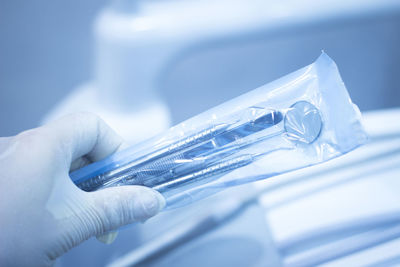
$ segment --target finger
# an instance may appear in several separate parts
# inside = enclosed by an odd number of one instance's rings
[[[139,221],[143,221],[157,214],[165,205],[165,200],[163,196],[155,190],[141,186],[120,186],[89,193],[88,197],[91,204],[89,213],[94,215],[90,217],[92,221],[87,228],[90,236],[97,235],[97,236],[116,229],[124,225]]]
[[[54,141],[61,147],[62,153],[70,157],[71,162],[85,155],[89,161],[97,161],[115,152],[119,148],[122,143],[122,138],[113,131],[105,122],[95,115],[90,113],[78,113],[74,114],[68,115],[59,120],[42,127],[52,136]]]
[[[71,164],[70,168],[70,172],[81,168],[90,164],[91,163],[95,162],[94,161],[85,156],[83,156],[74,160]],[[109,154],[120,151],[128,147],[128,144],[124,142],[118,147],[118,149],[117,150]],[[108,156],[107,154],[106,156]]]
[[[71,163],[70,168],[70,172],[74,171],[92,163],[93,162],[86,157],[84,156],[81,157],[76,159]]]
[[[96,236],[96,239],[100,242],[105,244],[109,244],[113,243],[116,239],[118,235],[119,232],[117,231],[112,231],[102,235],[100,235]],[[127,143],[123,142],[119,147],[117,150],[118,151],[119,151],[128,147]],[[88,165],[87,164],[83,164],[82,168],[84,165]],[[85,159],[87,158],[83,157],[81,158]]]
[[[112,231],[105,234],[96,236],[96,239],[102,243],[106,244],[110,244],[114,242],[118,234],[118,231]]]

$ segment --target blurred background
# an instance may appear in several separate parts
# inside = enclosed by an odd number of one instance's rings
[[[116,65],[121,66],[131,60],[134,64],[126,66],[125,74],[133,79],[141,75],[134,72],[136,65],[143,66],[157,64],[160,69],[151,71],[157,72],[156,92],[161,94],[171,113],[173,123],[179,122],[199,112],[311,63],[323,49],[336,61],[352,98],[363,111],[400,105],[399,81],[400,75],[398,46],[400,42],[397,1],[334,1],[318,4],[307,1],[288,1],[284,3],[252,1],[245,5],[240,1],[211,1],[204,0],[190,1],[127,1],[95,0],[75,1],[14,1],[0,0],[0,121],[0,136],[7,136],[35,126],[76,87],[96,79],[115,87],[110,73],[106,78],[102,72],[116,72]],[[119,25],[119,44],[115,43],[115,47],[106,47],[111,34],[103,24],[115,24],[117,19],[109,14],[98,14],[107,4],[127,16],[146,17],[159,32],[144,28],[146,20],[139,21],[136,28]],[[138,62],[139,55],[132,55],[124,61],[115,54],[110,54],[114,48],[124,46],[132,50],[137,46],[142,62]],[[98,32],[94,31],[96,16]],[[156,56],[162,58],[157,62],[153,62]],[[130,85],[132,93],[137,89]]]
[[[310,0],[269,1],[253,0],[146,0],[97,0],[43,1],[0,0],[0,136],[14,135],[23,130],[34,127],[70,112],[85,110],[97,113],[131,143],[138,142],[194,115],[309,64],[315,60],[323,50],[336,61],[344,81],[353,100],[366,115],[367,129],[372,133],[399,136],[400,72],[400,2],[387,0],[314,1]],[[264,199],[228,223],[157,258],[145,266],[198,266],[224,266],[265,266],[267,262],[273,266],[309,266],[322,263],[344,266],[343,257],[352,253],[322,257],[320,262],[306,261],[309,246],[301,246],[307,253],[299,257],[297,243],[291,247],[279,247],[280,222],[290,220],[306,209],[309,214],[323,212],[325,205],[335,208],[335,202],[323,202],[316,193],[305,191],[304,196],[315,197],[312,202],[321,204],[317,207],[308,205],[291,207],[290,200],[278,205]],[[133,229],[124,230],[119,239],[109,247],[91,240],[68,253],[57,263],[61,266],[102,266],[171,228],[205,207],[205,201],[190,208],[165,214]],[[336,226],[355,211],[363,210],[373,217],[383,209],[369,210],[369,195],[393,197],[379,204],[387,207],[388,203],[399,203],[392,211],[400,211],[400,199],[396,198],[398,191],[387,192],[386,184],[393,189],[400,172],[394,166],[400,166],[399,153],[391,154],[386,150],[400,145],[400,139],[386,140],[387,143],[370,147],[364,152],[372,157],[385,150],[394,162],[389,169],[395,171],[383,174],[379,160],[370,179],[380,179],[380,185],[352,184],[348,198],[351,202],[357,192],[358,205],[350,205],[345,212],[335,212],[338,216],[325,223]],[[351,266],[399,261],[400,246],[396,243],[369,253],[370,262],[365,262],[366,256],[353,256]],[[241,190],[253,190],[254,185],[220,194],[209,201],[223,198]],[[378,227],[397,227],[397,217],[391,217]],[[286,196],[302,187],[294,182],[294,187],[280,186]],[[358,153],[335,164],[358,159],[363,153]],[[340,191],[332,194],[332,199],[344,198],[345,192]],[[354,167],[354,172],[365,167],[365,161]],[[316,252],[307,257],[315,259],[324,252]],[[296,174],[281,180],[286,182],[300,176]],[[378,255],[383,255],[382,250],[390,254],[376,261]],[[256,186],[277,188],[268,183]],[[280,190],[270,189],[269,194],[274,195]],[[335,177],[341,179],[348,176],[343,174]],[[325,225],[318,225],[322,229],[330,228]]]
[[[20,0],[14,1],[0,0],[0,109],[1,122],[0,131],[1,136],[13,135],[25,129],[37,126],[43,116],[74,88],[92,77],[93,57],[93,40],[92,27],[94,19],[100,8],[109,1],[103,0],[73,1],[26,1]]]

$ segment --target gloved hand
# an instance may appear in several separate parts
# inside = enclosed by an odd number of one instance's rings
[[[12,137],[0,138],[0,266],[51,266],[55,259],[73,247],[93,236],[98,236],[126,224],[147,219],[160,211],[165,204],[163,197],[157,192],[146,187],[134,186],[115,187],[95,192],[84,192],[74,185],[69,176],[69,172],[90,162],[99,160],[116,151],[121,144],[121,139],[102,121],[92,114],[78,113],[48,125],[27,131]]]

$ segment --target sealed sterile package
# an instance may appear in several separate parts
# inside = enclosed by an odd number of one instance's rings
[[[279,79],[222,104],[173,127],[164,133],[71,173],[70,176],[77,186],[86,191],[93,191],[114,186],[141,185],[153,188],[163,194],[167,201],[167,208],[180,207],[230,187],[272,177],[277,175],[323,162],[349,152],[367,141],[367,137],[360,121],[361,115],[358,109],[352,102],[342,81],[336,64],[323,52],[314,63]]]

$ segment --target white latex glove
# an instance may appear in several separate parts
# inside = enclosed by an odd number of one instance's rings
[[[0,266],[51,266],[55,259],[73,247],[93,236],[98,236],[123,225],[138,221],[143,221],[159,212],[165,204],[163,197],[157,192],[146,187],[134,186],[117,187],[89,193],[83,191],[76,187],[69,177],[70,167],[77,168],[92,161],[97,161],[116,151],[121,143],[121,139],[102,121],[93,115],[85,113],[71,115],[51,124],[24,132],[14,137],[0,138]]]

